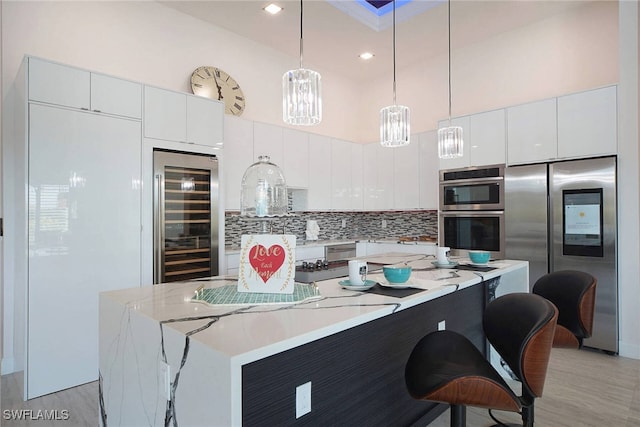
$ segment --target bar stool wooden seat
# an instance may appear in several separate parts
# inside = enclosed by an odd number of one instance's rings
[[[558,323],[556,329],[553,346],[567,348],[581,348],[584,340],[592,335],[593,327],[597,281],[595,277],[585,272],[573,270],[563,270],[547,274],[538,279],[534,285],[532,292],[542,296],[552,302],[559,309]]]
[[[419,341],[413,349],[405,368],[405,379],[408,392],[416,399],[448,403],[451,407],[451,427],[460,427],[466,424],[466,405],[521,413],[524,427],[533,426],[534,399],[542,394],[558,313],[554,305],[539,295],[519,293],[505,295],[494,300],[487,305],[483,319],[483,328],[487,338],[522,383],[522,396],[515,394],[478,348],[463,335],[447,330],[430,333]]]

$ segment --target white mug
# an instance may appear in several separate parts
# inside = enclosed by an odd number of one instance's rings
[[[437,250],[437,262],[441,264],[447,264],[449,263],[448,254],[451,248],[447,247],[438,247]]]
[[[349,264],[349,276],[350,284],[356,286],[361,286],[365,284],[368,270],[366,261],[356,260],[350,260],[348,264]]]

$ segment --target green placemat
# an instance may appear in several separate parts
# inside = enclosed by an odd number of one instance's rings
[[[237,284],[223,286],[216,288],[203,289],[197,292],[195,296],[190,300],[193,302],[202,302],[213,305],[254,305],[277,304],[301,302],[305,300],[318,298],[321,296],[317,286],[308,284],[294,283],[294,292],[290,294],[250,293],[237,291]]]

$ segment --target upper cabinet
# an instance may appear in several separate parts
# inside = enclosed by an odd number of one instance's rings
[[[603,88],[560,97],[557,101],[558,115],[558,158],[569,158],[617,154],[617,114],[616,85]]]
[[[506,115],[503,109],[474,114],[469,117],[469,122],[470,135],[469,142],[465,144],[465,149],[469,152],[470,162],[469,166],[478,166],[498,164],[504,164],[506,159]]]
[[[411,136],[409,145],[386,150],[393,151],[394,178],[393,183],[393,205],[394,209],[414,209],[419,207],[420,189],[420,175],[419,170],[421,155],[420,136],[415,134]]]
[[[283,159],[282,168],[285,174],[285,178],[289,187],[306,188],[309,186],[309,170],[307,166],[309,159],[309,134],[299,130],[285,128],[283,131]]]
[[[221,148],[223,141],[224,104],[219,101],[153,87],[145,86],[144,93],[144,137],[216,147]]]
[[[313,134],[309,134],[309,148],[308,165],[309,175],[308,198],[308,206],[309,210],[316,210],[325,211],[331,208],[332,191],[331,190],[331,138]]]
[[[351,143],[341,140],[331,139],[331,172],[330,176],[331,186],[331,209],[344,211],[344,210],[352,210],[351,193],[352,180],[351,171],[354,161],[352,158]]]
[[[437,131],[429,131],[418,135],[419,151],[419,208],[438,210],[438,199],[439,179],[438,166],[437,143]]]
[[[501,109],[452,119],[452,126],[461,126],[463,130],[463,156],[451,159],[439,159],[439,169],[452,169],[473,166],[480,166],[505,163],[506,141],[506,126],[505,111]],[[448,120],[439,121],[439,128],[448,126]],[[436,156],[437,154],[437,141],[436,144]]]
[[[97,112],[139,119],[142,117],[142,84],[133,82],[35,58],[28,58],[29,76],[29,100]]]
[[[530,163],[571,158],[583,158],[617,153],[617,86],[611,86],[507,108],[508,164]]]
[[[242,179],[247,168],[254,163],[253,150],[253,122],[229,115],[225,115],[224,120],[224,140],[225,138],[223,161],[223,179],[225,198],[225,210],[240,210],[240,199]]]
[[[557,158],[557,131],[556,98],[511,107],[507,109],[507,135],[508,147],[507,151],[509,164],[514,164],[552,160]]]

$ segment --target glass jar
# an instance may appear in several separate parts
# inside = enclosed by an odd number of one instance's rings
[[[282,172],[278,166],[271,162],[269,156],[259,156],[258,161],[250,166],[245,172],[242,179],[241,198],[241,215],[252,217],[270,217],[286,215],[288,210],[288,198],[285,178]]]

